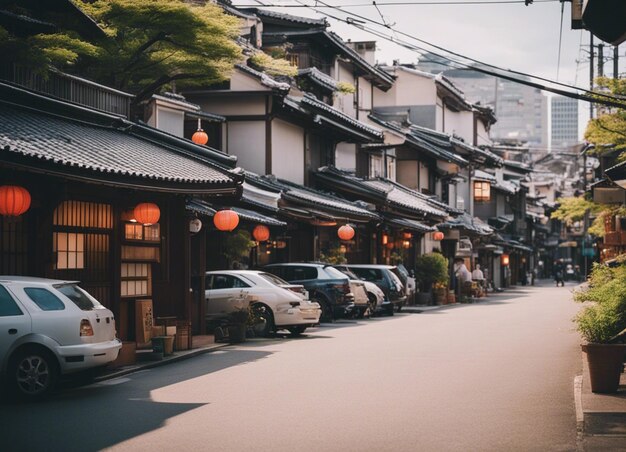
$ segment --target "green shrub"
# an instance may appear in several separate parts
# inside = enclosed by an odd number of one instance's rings
[[[448,267],[448,261],[441,253],[432,253],[418,256],[416,260],[415,271],[415,276],[422,292],[429,292],[434,284],[447,285],[449,280]]]
[[[576,325],[584,340],[594,343],[608,343],[626,328],[626,265],[611,267],[601,264],[594,264],[587,286],[574,294],[574,299],[579,302],[587,302],[593,304],[582,309],[574,319]]]

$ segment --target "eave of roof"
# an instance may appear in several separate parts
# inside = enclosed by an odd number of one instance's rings
[[[324,28],[309,29],[294,31],[263,32],[264,39],[271,41],[272,38],[285,41],[290,38],[305,37],[320,37],[328,42],[337,50],[339,54],[347,58],[361,71],[361,75],[369,80],[381,90],[386,91],[390,89],[394,82],[394,78],[386,72],[370,64],[353,49],[346,45],[346,43],[336,34],[328,31]]]
[[[177,191],[184,190],[184,185],[190,185],[189,190],[207,185],[200,190],[205,193],[209,187],[221,186],[233,189],[239,186],[244,177],[211,159],[211,155],[196,145],[188,147],[182,139],[144,125],[133,123],[114,116],[39,95],[20,88],[0,83],[0,115],[4,118],[0,123],[0,148],[6,162],[26,168],[54,173],[65,173],[74,178],[108,181],[115,185],[158,185],[158,181],[176,186]]]
[[[270,216],[251,210],[236,206],[234,206],[229,208],[236,212],[239,216],[241,220],[274,227],[283,227],[287,226],[287,223]],[[200,199],[196,198],[190,198],[186,204],[186,210],[208,217],[213,217],[219,208]]]
[[[338,82],[331,77],[325,74],[316,68],[312,66],[311,68],[301,69],[298,72],[298,77],[306,77],[309,81],[326,90],[332,93],[338,91]]]
[[[288,83],[280,82],[276,80],[268,75],[262,72],[243,64],[236,64],[235,67],[245,73],[259,80],[261,84],[273,90],[284,94],[290,91],[291,87]]]
[[[325,18],[320,19],[298,16],[265,9],[255,8],[240,8],[241,11],[250,12],[261,18],[270,18],[279,21],[289,22],[298,24],[309,25],[314,25],[326,28],[329,24]]]

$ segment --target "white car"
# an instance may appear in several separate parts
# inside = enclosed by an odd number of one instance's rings
[[[60,375],[106,365],[116,359],[122,344],[116,337],[115,323],[113,313],[102,305],[74,282],[30,277],[0,276],[0,370],[11,393],[29,399],[35,399],[44,396],[53,389]]]
[[[257,335],[266,336],[275,330],[285,329],[294,335],[299,335],[309,327],[319,323],[321,309],[319,304],[308,300],[308,295],[302,286],[291,284],[272,274],[263,271],[245,270],[227,270],[206,272],[206,287],[205,291],[206,309],[206,315],[208,319],[226,318],[232,313],[250,306],[254,314],[255,320],[254,328]]]

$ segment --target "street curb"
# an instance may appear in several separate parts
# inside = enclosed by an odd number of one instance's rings
[[[582,396],[583,376],[579,375],[574,378],[574,395],[576,418],[577,430],[580,434],[584,434],[584,413],[582,403]]]
[[[171,356],[159,361],[148,362],[137,365],[127,369],[122,369],[118,371],[99,376],[94,378],[94,383],[106,381],[124,376],[144,370],[167,365],[178,362],[215,351],[230,345],[232,345],[227,343],[222,344],[215,344],[209,347],[199,348],[183,354]]]

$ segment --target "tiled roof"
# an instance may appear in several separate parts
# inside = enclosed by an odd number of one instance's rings
[[[299,77],[306,77],[312,82],[330,91],[334,92],[338,90],[338,82],[333,78],[314,67],[310,67],[312,68],[301,69],[297,72]]]
[[[241,10],[251,12],[260,17],[264,17],[301,24],[312,25],[316,25],[322,27],[326,27],[329,25],[325,18],[321,19],[310,18],[283,13],[278,12],[265,9],[251,8],[244,8]]]
[[[375,137],[381,139],[383,138],[383,132],[379,129],[371,126],[355,119],[325,103],[317,99],[313,96],[305,92],[305,96],[298,101],[301,103],[314,109],[321,110],[336,119],[346,123]]]
[[[181,139],[159,132],[152,133],[149,127],[129,122],[115,117],[47,98],[17,88],[0,85],[0,153],[6,157],[26,157],[35,162],[57,165],[69,169],[83,169],[103,176],[113,175],[177,183],[234,185],[234,179],[241,179],[228,170],[216,164],[198,150],[198,154],[175,144]],[[25,102],[32,101],[41,107],[57,106],[63,113],[74,112],[78,117],[67,117],[11,104],[15,97]]]
[[[363,183],[380,191],[386,192],[387,200],[391,205],[395,205],[415,211],[419,213],[445,218],[449,215],[447,212],[432,205],[417,192],[406,187],[381,179],[375,180],[364,180]]]
[[[385,220],[386,222],[394,226],[415,231],[421,233],[437,231],[437,228],[425,224],[416,220],[409,219],[400,217],[387,217],[386,215]]]
[[[230,207],[230,209],[236,212],[239,216],[241,220],[272,226],[283,227],[287,225],[287,223],[270,216],[251,210],[239,207]],[[210,204],[202,200],[195,198],[193,198],[187,201],[186,208],[187,210],[204,216],[213,217],[217,211],[222,209]]]
[[[491,235],[495,230],[478,218],[471,216],[465,212],[457,218],[447,220],[447,221],[436,226],[440,229],[463,229],[468,232],[483,236]]]
[[[282,189],[282,199],[289,201],[298,202],[302,203],[307,206],[322,210],[329,209],[334,212],[338,212],[341,215],[356,216],[366,220],[373,220],[379,218],[377,214],[360,206],[356,203],[339,198],[330,194],[315,190],[280,179],[266,179],[273,185]]]

